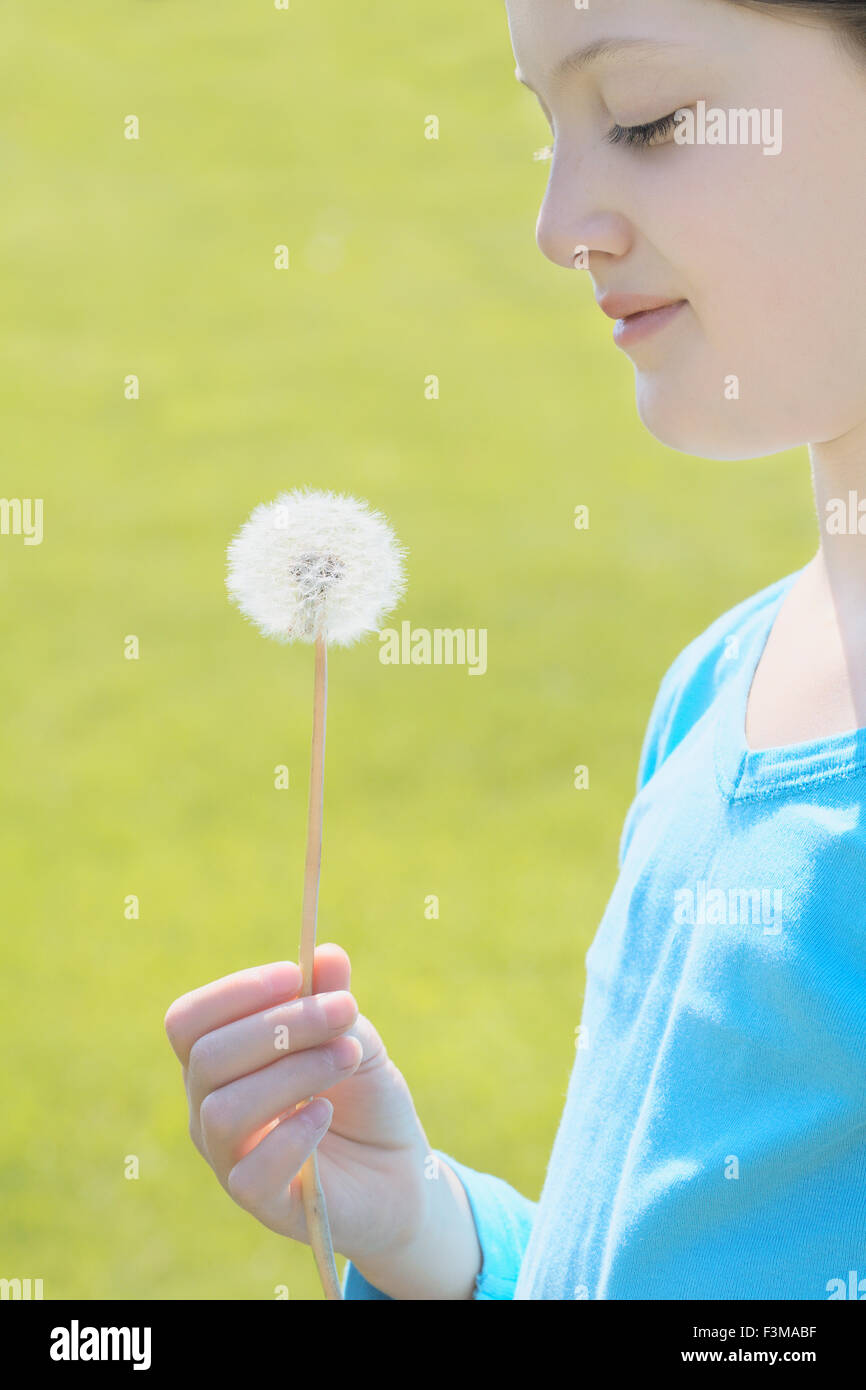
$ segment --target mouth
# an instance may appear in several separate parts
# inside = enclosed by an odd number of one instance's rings
[[[598,300],[599,306],[607,316],[616,320],[613,333],[615,345],[625,349],[643,341],[669,324],[689,302],[684,299],[675,300],[654,298],[633,294],[604,294]]]

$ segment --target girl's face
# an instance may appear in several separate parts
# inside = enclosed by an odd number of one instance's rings
[[[833,31],[801,12],[762,13],[721,0],[593,0],[582,10],[572,0],[506,0],[518,75],[538,93],[554,134],[554,154],[537,228],[538,245],[553,262],[571,269],[576,249],[583,246],[596,297],[617,317],[641,306],[626,296],[681,306],[615,330],[635,367],[638,411],[653,435],[674,448],[712,458],[744,458],[769,454],[804,443],[826,443],[866,427],[866,147],[866,54],[859,65]],[[695,143],[680,143],[686,122],[657,131],[649,145],[609,140],[611,128],[645,125],[685,108],[693,110]],[[727,113],[745,108],[762,112],[767,148],[781,141],[781,152],[764,154],[765,143],[735,143],[744,130]],[[701,143],[700,103],[704,103],[705,125],[729,133],[729,143]],[[578,49],[584,54],[558,75],[558,66]]]

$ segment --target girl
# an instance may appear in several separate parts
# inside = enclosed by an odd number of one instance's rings
[[[810,563],[733,607],[683,650],[662,678],[641,751],[636,793],[621,835],[618,879],[589,953],[579,1048],[539,1203],[429,1147],[404,1080],[349,991],[349,959],[337,945],[318,949],[312,998],[298,1000],[299,968],[288,962],[245,971],[185,995],[170,1007],[165,1026],[185,1073],[193,1140],[232,1197],[272,1230],[306,1241],[297,1172],[316,1146],[335,1247],[346,1256],[345,1297],[407,1299],[817,1299],[866,1296],[866,727],[866,509],[856,490],[866,467],[866,279],[861,258],[866,217],[866,5],[828,0],[595,0],[584,10],[564,0],[507,0],[517,77],[536,92],[554,132],[553,163],[536,233],[540,249],[556,264],[589,272],[601,310],[615,320],[614,341],[633,360],[639,416],[655,436],[675,449],[723,461],[769,454],[809,443],[821,540]],[[293,1051],[273,1061],[274,1025],[288,1023]]]

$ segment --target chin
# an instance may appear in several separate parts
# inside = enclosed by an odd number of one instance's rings
[[[773,429],[767,422],[747,418],[741,402],[724,400],[702,401],[698,393],[678,383],[638,373],[636,377],[636,402],[640,421],[659,442],[678,452],[710,460],[735,461],[765,457],[800,446],[808,436],[795,436],[789,430]]]

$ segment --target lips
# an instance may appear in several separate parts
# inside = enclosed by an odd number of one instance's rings
[[[603,293],[597,300],[599,306],[608,317],[617,320],[614,332],[614,340],[619,347],[627,347],[645,338],[660,329],[677,316],[688,302],[682,299],[626,293]]]

